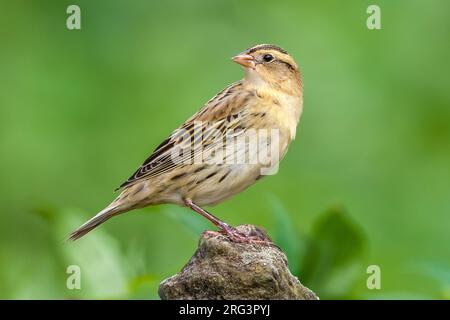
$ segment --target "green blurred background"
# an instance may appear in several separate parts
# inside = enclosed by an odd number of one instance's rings
[[[277,175],[268,178],[211,211],[231,224],[251,223],[263,226],[288,254],[292,272],[323,299],[450,298],[450,2],[442,0],[350,1],[124,1],[3,1],[0,12],[0,177],[1,181],[0,246],[0,298],[156,298],[159,281],[179,271],[194,251],[201,231],[212,227],[189,210],[168,205],[139,210],[113,219],[75,244],[63,241],[68,233],[115,198],[113,190],[135,170],[160,141],[219,90],[242,77],[242,71],[229,57],[256,43],[276,43],[289,51],[301,66],[304,83],[304,114],[295,140]],[[70,3],[81,6],[82,29],[70,31],[66,29],[66,8]],[[367,5],[378,4],[382,12],[382,31],[366,29]],[[79,264],[82,272],[81,290],[66,289],[66,267]],[[381,290],[368,290],[366,267],[377,264],[381,269]]]

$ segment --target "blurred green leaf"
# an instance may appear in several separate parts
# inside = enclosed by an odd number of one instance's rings
[[[92,232],[75,242],[66,242],[60,241],[59,247],[59,251],[68,265],[76,265],[80,267],[81,271],[81,290],[67,290],[67,295],[85,298],[94,298],[101,299],[126,297],[128,293],[126,264],[133,262],[127,261],[126,257],[120,249],[116,240],[108,235],[104,228],[99,228],[94,232]],[[60,212],[57,224],[54,229],[57,238],[61,239],[61,235],[84,222],[80,217],[86,217],[85,213],[76,209],[65,209]],[[65,282],[60,285],[65,286]]]
[[[40,206],[33,209],[32,212],[45,221],[50,224],[52,224],[53,223],[55,218],[58,211],[57,209],[52,206],[48,205],[47,206],[41,205]]]
[[[426,276],[429,278],[434,280],[439,288],[441,296],[438,298],[446,299],[450,299],[450,266],[437,263],[427,262],[421,263],[416,263],[414,269],[421,274]]]
[[[305,251],[305,243],[298,231],[295,228],[295,224],[290,215],[282,205],[280,201],[274,197],[272,199],[272,211],[275,218],[275,223],[273,241],[281,248],[282,248],[287,255],[290,269],[295,275],[299,268],[301,257]]]
[[[172,207],[164,211],[164,212],[176,222],[181,224],[184,228],[193,238],[197,239],[201,236],[199,235],[206,230],[214,230],[215,228],[208,220],[196,213],[191,210],[179,207]]]
[[[128,289],[130,298],[135,299],[158,299],[157,290],[159,286],[159,283],[161,279],[157,276],[153,274],[143,274],[133,278],[129,282]]]
[[[446,265],[442,265],[437,263],[432,263],[426,262],[424,263],[417,264],[417,265],[416,269],[420,272],[432,278],[442,285],[450,285],[450,266]]]
[[[303,283],[318,293],[321,298],[344,298],[349,297],[351,290],[355,284],[355,281],[365,275],[364,265],[362,263],[365,256],[366,248],[366,240],[360,227],[353,223],[347,215],[341,209],[333,209],[320,216],[314,224],[308,246],[300,270],[301,279]]]

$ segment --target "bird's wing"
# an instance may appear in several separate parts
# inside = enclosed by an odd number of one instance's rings
[[[165,140],[161,143],[130,178],[120,185],[118,189],[132,185],[141,180],[160,175],[171,171],[182,166],[196,162],[196,157],[201,156],[205,151],[209,151],[224,143],[223,139],[226,132],[232,130],[234,135],[244,132],[244,128],[240,125],[245,117],[248,117],[247,106],[250,100],[251,93],[238,90],[242,85],[241,81],[231,85],[220,92],[205,104],[201,109],[176,130]],[[176,155],[175,161],[173,155]]]

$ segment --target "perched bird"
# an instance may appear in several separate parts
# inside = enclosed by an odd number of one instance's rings
[[[215,225],[232,241],[245,242],[249,240],[234,228],[206,211],[201,207],[217,204],[244,190],[264,175],[264,168],[277,166],[279,161],[285,154],[290,143],[295,137],[297,124],[303,110],[303,95],[302,82],[297,64],[285,50],[275,45],[261,44],[250,48],[231,59],[244,68],[245,74],[243,79],[228,86],[211,99],[197,112],[162,142],[136,172],[117,189],[122,189],[120,194],[111,204],[70,234],[69,239],[76,240],[112,217],[137,208],[161,204],[175,204],[188,207],[210,220]],[[267,160],[264,156],[268,148],[279,157]],[[242,143],[236,143],[237,137],[251,137]],[[276,136],[266,132],[277,132]],[[257,138],[252,141],[252,135]]]

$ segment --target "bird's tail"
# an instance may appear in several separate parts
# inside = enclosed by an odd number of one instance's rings
[[[82,237],[89,232],[112,217],[121,213],[125,212],[129,210],[128,208],[124,208],[117,200],[111,203],[111,204],[85,223],[75,230],[69,235],[68,240],[74,241]]]

